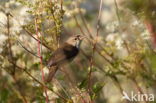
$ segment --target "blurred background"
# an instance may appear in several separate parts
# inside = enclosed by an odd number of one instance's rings
[[[0,0],[0,78],[0,103],[78,103],[156,103],[153,98],[150,102],[146,97],[139,101],[130,101],[122,98],[126,93],[130,98],[133,93],[139,95],[144,94],[151,95],[149,94],[156,95],[156,19],[156,0]],[[56,74],[52,82],[47,84],[43,82],[47,71],[43,69],[48,59],[59,46],[71,36],[77,34],[85,35],[87,38],[82,43],[80,53],[73,61],[62,66]]]

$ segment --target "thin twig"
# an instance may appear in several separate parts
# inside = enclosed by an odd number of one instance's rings
[[[10,18],[11,14],[10,13],[6,13],[7,19],[7,31],[8,39],[9,49],[8,47],[9,51],[9,56],[12,61],[14,61],[13,53],[11,48],[12,46],[11,41],[10,37],[11,39],[10,30]],[[12,74],[15,75],[15,66],[13,64],[13,68],[11,69],[13,69]]]
[[[8,37],[9,51],[9,58],[12,62],[13,60],[14,65],[13,63],[13,70],[11,74],[12,77],[15,81],[19,88],[19,86],[17,82],[16,81],[15,72],[16,66],[15,68],[16,61],[14,59],[13,52],[11,48],[12,48],[11,38],[10,40],[11,37],[10,32],[10,15],[11,17],[13,16],[9,13],[4,14],[7,16],[7,33]],[[19,92],[21,96],[24,103],[27,103],[27,101],[24,95],[22,94],[24,93],[21,93],[20,89]]]
[[[23,26],[23,30],[27,32],[28,35],[32,37],[32,38],[38,42],[42,43],[41,42],[41,41],[34,37],[32,33],[25,28]],[[42,45],[49,50],[53,50],[48,46],[47,47],[47,43],[46,45],[43,41],[42,44]]]
[[[63,0],[59,0],[62,2],[60,2],[61,8],[61,12],[63,9]]]
[[[42,79],[44,83],[45,81],[43,68],[43,61],[42,57],[41,50],[42,49],[40,43],[42,43],[38,41],[38,55],[40,58],[40,67],[42,75]],[[36,33],[38,40],[40,39],[39,34],[37,22],[37,17],[35,20],[35,27]],[[49,101],[47,93],[47,89],[44,85],[44,90],[46,97],[46,103],[49,103]]]
[[[29,50],[24,46],[22,44],[19,40],[17,40],[20,46],[29,53],[38,58],[40,58],[40,57],[31,51]]]
[[[96,37],[94,42],[93,40],[93,48],[92,55],[90,61],[90,67],[88,77],[88,88],[90,94],[91,92],[91,79],[92,73],[93,63],[94,53],[96,49],[97,40],[99,35],[100,26],[99,26],[101,15],[102,4],[103,0],[101,0],[100,3],[99,12],[98,16],[96,30],[97,30],[96,33]]]
[[[83,23],[85,28],[86,28],[87,31],[89,35],[89,37],[93,39],[92,33],[90,31],[84,18],[80,9],[80,7],[78,7],[79,13]]]

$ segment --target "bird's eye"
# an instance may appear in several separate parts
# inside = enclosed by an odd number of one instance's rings
[[[76,38],[73,40],[77,40],[77,38]]]

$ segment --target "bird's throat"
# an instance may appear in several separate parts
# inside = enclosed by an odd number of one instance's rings
[[[78,41],[77,41],[75,45],[78,49],[79,49],[82,42],[82,40]]]

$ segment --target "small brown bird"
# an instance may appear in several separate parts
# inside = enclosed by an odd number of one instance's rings
[[[52,56],[49,60],[47,66],[48,67],[50,72],[49,72],[46,82],[50,82],[54,76],[59,67],[60,66],[65,63],[67,62],[71,62],[69,61],[73,60],[74,56],[75,58],[79,52],[80,45],[84,37],[85,36],[80,35],[77,35],[70,37],[62,46],[55,51],[54,52]]]

